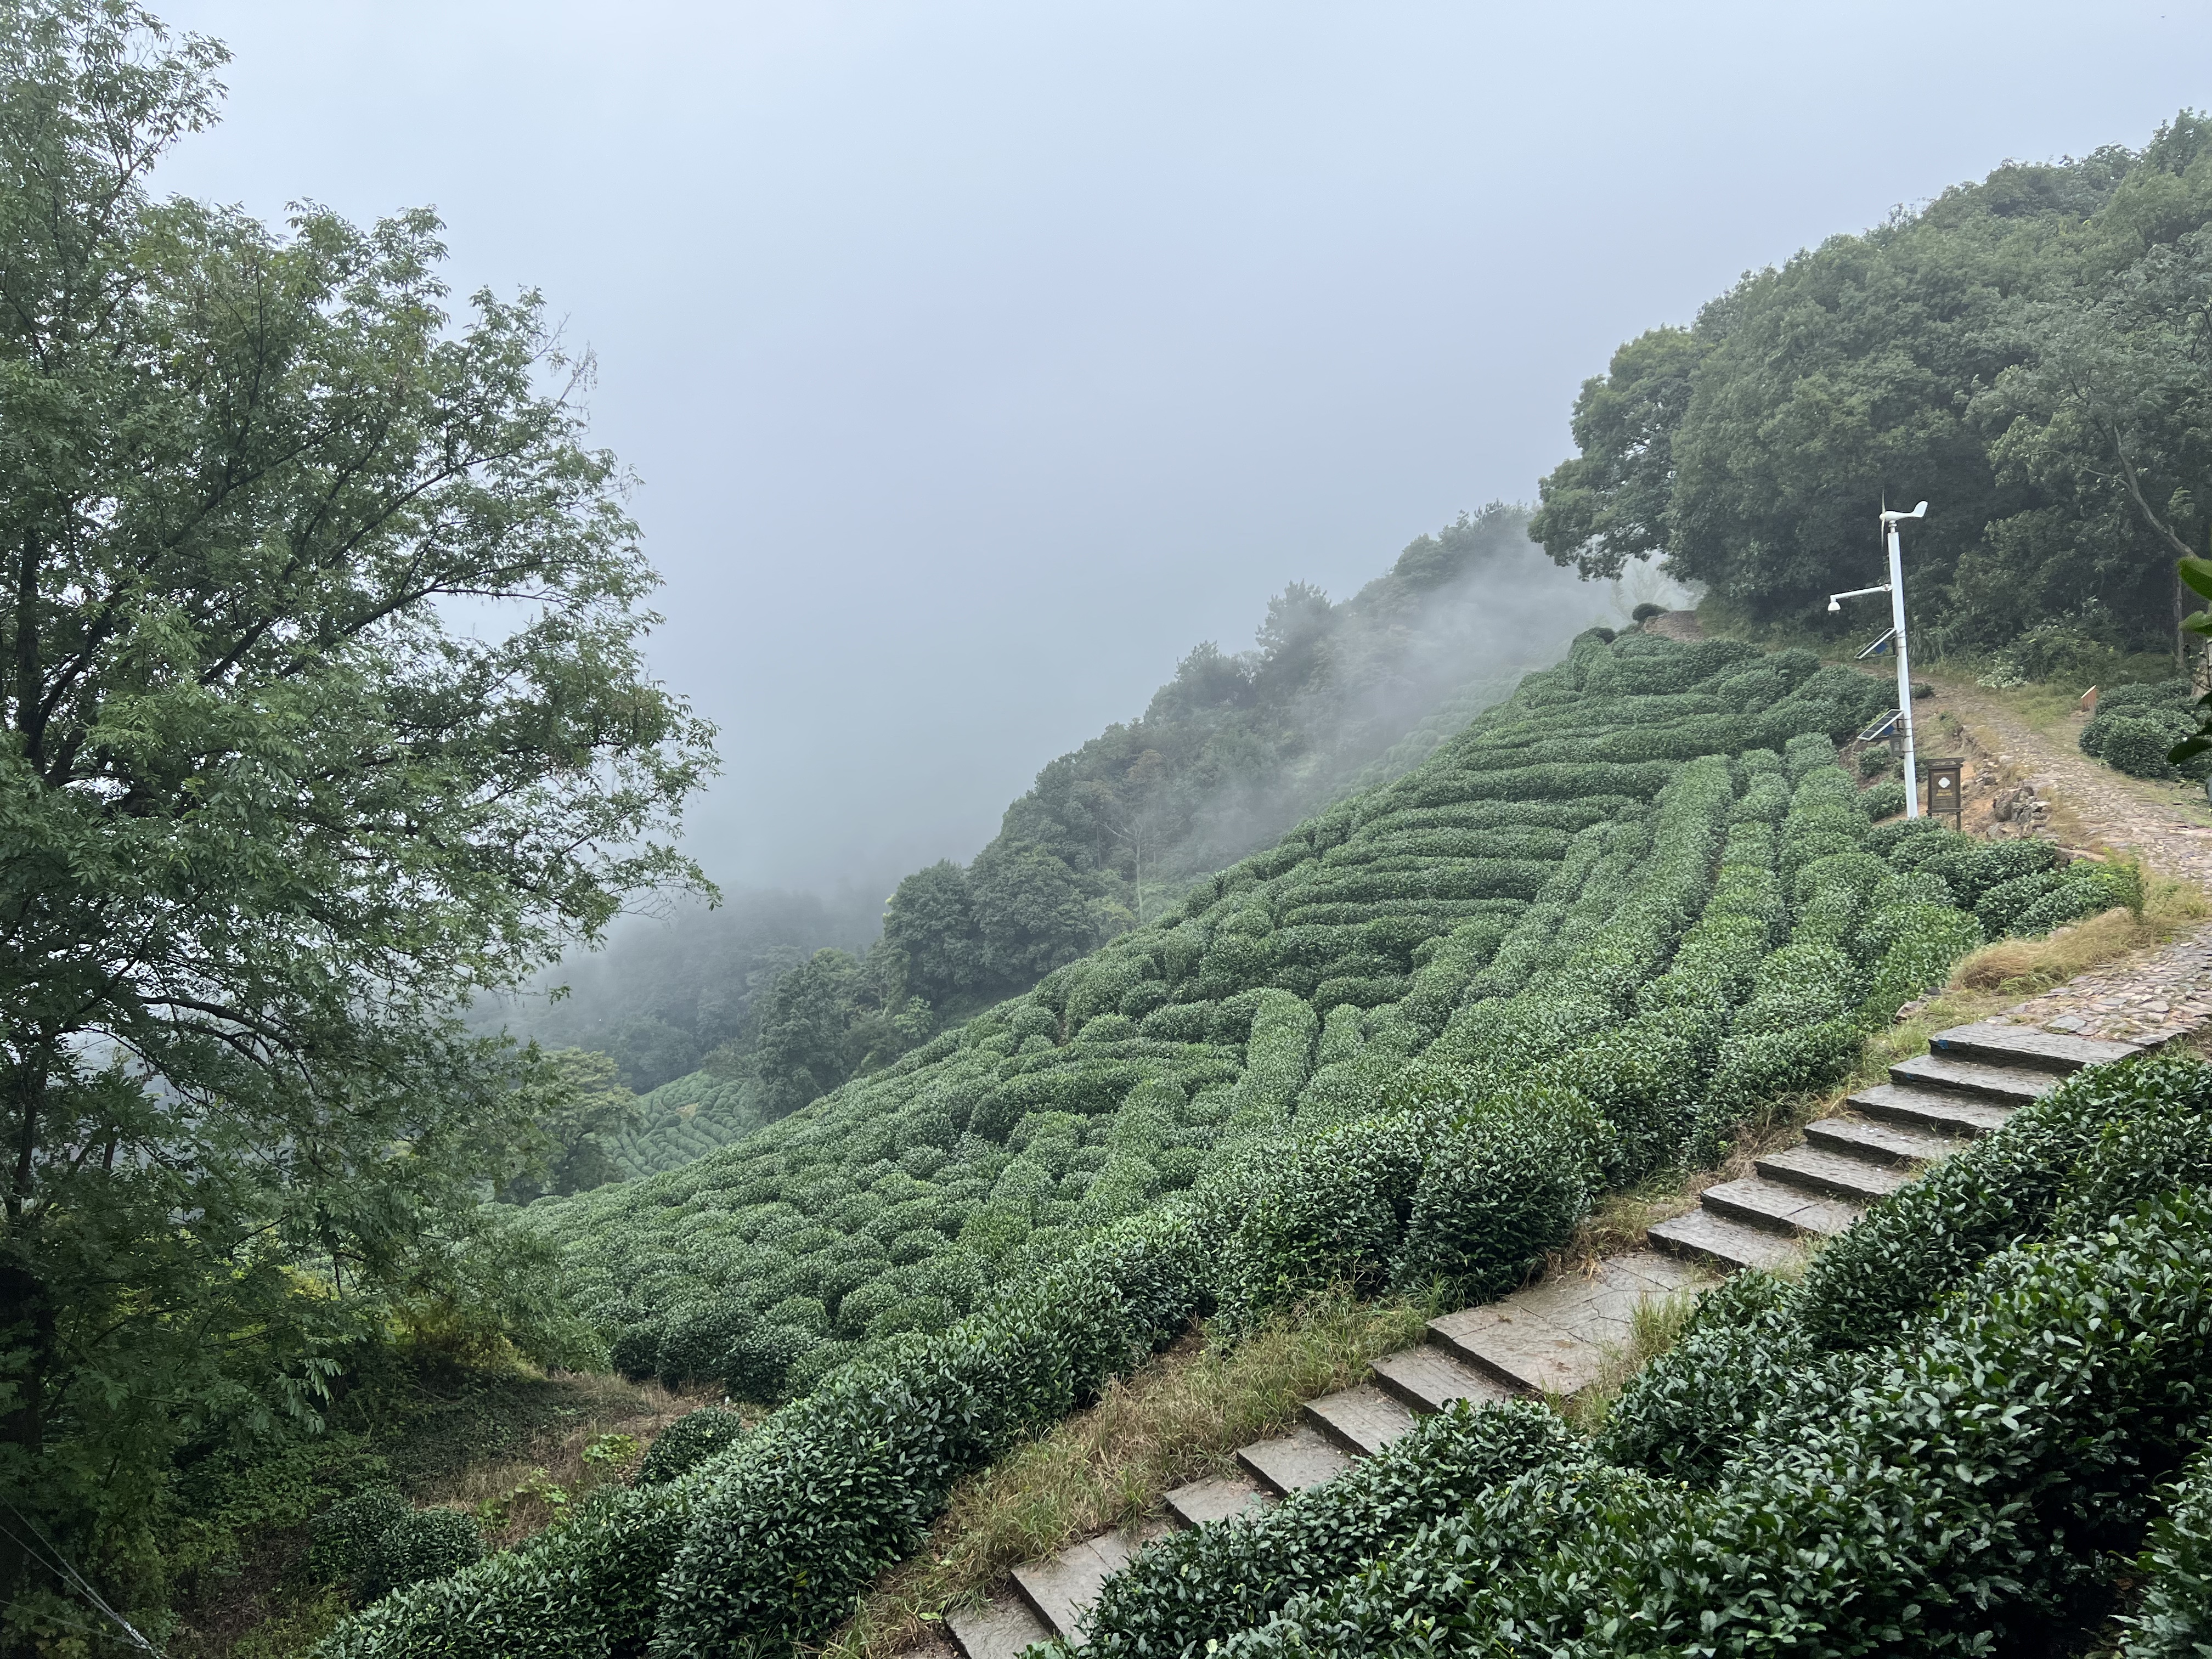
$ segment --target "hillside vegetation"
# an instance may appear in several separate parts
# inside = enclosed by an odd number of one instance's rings
[[[2212,122],[2185,111],[2139,152],[2110,145],[2075,161],[2008,164],[1862,234],[1837,236],[1741,282],[1704,307],[1691,326],[1656,328],[1625,344],[1576,401],[1572,433],[1581,453],[1546,477],[1533,532],[1556,559],[1601,574],[1651,556],[1752,623],[1826,627],[1826,593],[1875,579],[1875,504],[1931,503],[1908,555],[1920,653],[2024,643],[2028,659],[2085,665],[2081,684],[2112,679],[2094,664],[2137,649],[2182,651],[2176,558],[2203,552],[2212,521],[2212,390],[2205,324],[2212,291]]]
[[[1608,607],[1607,596],[1550,565],[1527,538],[1524,509],[1497,505],[1413,540],[1388,570],[1341,603],[1296,582],[1271,601],[1249,651],[1200,644],[1136,720],[1116,725],[1042,769],[1032,787],[1007,808],[1000,834],[965,867],[945,860],[906,877],[885,905],[860,913],[793,894],[741,891],[724,910],[684,912],[672,925],[629,929],[604,956],[579,957],[544,977],[570,994],[548,1001],[542,992],[487,1003],[481,1025],[611,1054],[633,1090],[681,1085],[650,1113],[662,1127],[608,1146],[611,1166],[629,1173],[673,1166],[678,1148],[722,1143],[739,1127],[780,1118],[854,1076],[879,1069],[955,1022],[1177,903],[1190,884],[1267,842],[1324,804],[1404,773],[1510,690],[1522,673],[1557,659],[1572,635]],[[700,1106],[704,1118],[671,1119],[677,1097]]]
[[[1748,1271],[1704,1298],[1676,1346],[1631,1381],[1593,1440],[1531,1401],[1442,1413],[1347,1474],[1260,1515],[1171,1535],[1106,1585],[1082,1651],[1096,1659],[1195,1659],[1200,1654],[1541,1656],[2120,1652],[2129,1659],[2188,1659],[2212,1636],[2212,1424],[2201,1389],[2212,1354],[2212,1067],[2155,1058],[2085,1072],[1869,1212],[1816,1258],[1799,1284]]]
[[[331,1638],[331,1656],[586,1652],[774,1653],[823,1633],[878,1571],[902,1556],[957,1477],[1066,1410],[1203,1310],[1230,1331],[1337,1282],[1494,1296],[1569,1235],[1597,1194],[1682,1158],[1711,1154],[1778,1095],[1825,1082],[1877,1024],[1992,932],[2106,908],[2116,896],[2104,875],[2060,873],[2044,844],[1982,845],[1919,820],[1876,827],[1831,743],[1881,702],[1880,684],[1798,653],[1594,633],[1403,779],[1348,799],[1194,891],[1179,907],[872,1077],[678,1172],[531,1208],[528,1216],[559,1249],[574,1301],[615,1334],[618,1364],[672,1377],[719,1377],[741,1396],[798,1395],[757,1432],[680,1481],[622,1495],[534,1546],[389,1597]]]

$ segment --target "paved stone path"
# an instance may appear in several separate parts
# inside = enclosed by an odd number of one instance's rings
[[[1946,682],[1933,699],[1918,702],[1915,712],[1925,727],[1927,709],[1951,713],[1964,724],[1990,759],[2011,775],[2008,782],[2028,782],[2040,796],[2056,798],[2094,843],[2113,850],[2132,852],[2161,873],[2212,890],[2212,828],[2201,821],[2201,814],[2174,801],[2179,787],[2127,777],[2081,753],[2074,744],[2076,731],[2072,725],[2051,733],[2033,727],[2000,699],[1972,684]],[[1924,737],[1921,745],[1923,756],[1931,752]]]

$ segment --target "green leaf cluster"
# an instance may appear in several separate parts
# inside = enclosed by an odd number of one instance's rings
[[[1826,594],[1873,580],[1881,558],[1873,516],[1881,502],[1933,504],[1907,550],[1916,629],[1936,648],[2012,649],[2041,670],[2110,684],[2124,653],[2165,649],[2182,665],[2182,579],[2204,580],[2212,452],[2212,123],[2184,110],[2138,151],[2108,145],[2075,161],[2005,166],[1858,235],[1837,235],[1743,280],[1703,307],[1689,327],[1659,327],[1623,345],[1577,398],[1571,426],[1579,453],[1546,477],[1531,532],[1557,561],[1601,576],[1651,557],[1756,623],[1825,627]]]

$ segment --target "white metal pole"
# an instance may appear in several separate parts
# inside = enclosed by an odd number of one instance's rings
[[[1906,792],[1905,815],[1909,819],[1921,816],[1906,629],[1905,592],[1902,574],[1900,536],[1895,519],[1886,520],[1899,707],[1904,741],[1904,772]]]

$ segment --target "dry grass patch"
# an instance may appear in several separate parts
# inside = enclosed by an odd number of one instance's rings
[[[1291,1310],[1231,1348],[1211,1346],[1195,1331],[1129,1376],[1110,1382],[1098,1402],[960,1484],[918,1556],[888,1573],[827,1650],[842,1659],[876,1659],[904,1650],[939,1629],[945,1608],[981,1596],[1015,1566],[1072,1541],[1153,1513],[1164,1492],[1183,1482],[1231,1470],[1236,1448],[1291,1427],[1302,1401],[1361,1380],[1370,1359],[1417,1341],[1436,1307],[1400,1297],[1363,1304],[1338,1293]]]
[[[568,1380],[586,1407],[580,1418],[538,1437],[521,1455],[473,1463],[422,1496],[423,1507],[447,1507],[467,1511],[477,1517],[491,1547],[510,1547],[546,1528],[577,1498],[607,1483],[628,1478],[661,1431],[689,1412],[720,1401],[720,1390],[676,1394],[653,1382],[633,1383],[613,1375],[580,1375]]]
[[[1703,1186],[1722,1177],[1706,1172],[1662,1171],[1634,1188],[1602,1195],[1567,1244],[1545,1257],[1539,1277],[1588,1271],[1601,1260],[1644,1248],[1648,1228],[1694,1207]]]

